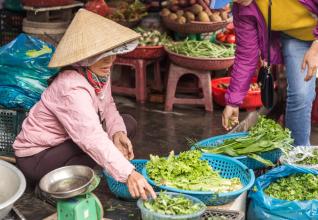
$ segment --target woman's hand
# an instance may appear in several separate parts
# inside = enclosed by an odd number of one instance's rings
[[[113,136],[113,142],[116,147],[120,150],[125,157],[126,159],[131,160],[134,158],[133,147],[131,143],[131,142],[127,136],[124,132],[120,131],[121,132],[116,132]]]
[[[223,112],[222,119],[222,123],[223,127],[227,130],[229,130],[233,128],[233,126],[237,125],[239,122],[239,107],[235,107],[228,105],[227,105],[224,110]]]
[[[313,43],[308,51],[305,53],[302,65],[302,71],[306,71],[305,70],[307,66],[307,73],[304,80],[307,81],[311,80],[314,75],[315,73],[316,75],[318,64],[318,42],[313,42]]]
[[[130,193],[133,198],[137,198],[141,197],[143,200],[147,200],[149,195],[154,199],[156,198],[156,194],[153,189],[146,180],[143,176],[134,170],[129,176],[127,182],[128,189]]]

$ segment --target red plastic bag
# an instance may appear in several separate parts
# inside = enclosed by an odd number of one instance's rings
[[[88,10],[98,14],[102,16],[106,16],[109,12],[109,8],[107,4],[106,4],[104,0],[91,0],[89,1],[85,4],[85,8]]]

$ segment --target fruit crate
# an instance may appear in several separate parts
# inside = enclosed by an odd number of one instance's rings
[[[217,209],[209,209],[204,212],[205,213],[201,216],[201,220],[244,220],[244,214],[243,212],[227,210]]]
[[[20,131],[22,126],[23,121],[26,117],[27,115],[27,111],[23,110],[22,110],[0,109],[0,155],[5,156],[11,156],[14,154],[13,150],[12,145],[16,137]]]

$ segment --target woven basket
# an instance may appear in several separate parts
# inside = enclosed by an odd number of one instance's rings
[[[136,49],[126,54],[119,55],[119,57],[135,59],[156,59],[164,56],[165,55],[165,51],[163,46],[138,46]]]
[[[165,49],[168,54],[171,61],[177,65],[191,69],[202,70],[219,70],[226,69],[232,66],[234,62],[234,57],[224,58],[214,58],[216,59],[210,58],[198,58],[181,55],[175,53],[170,51],[166,48]]]
[[[172,21],[168,18],[166,17],[162,17],[163,22],[166,27],[171,30],[175,32],[187,34],[192,34],[207,33],[214,32],[223,28],[225,28],[228,23],[230,23],[230,19],[220,22],[195,22],[183,24],[180,24],[174,21]]]
[[[22,0],[23,5],[27,6],[38,7],[49,7],[62,6],[72,4],[74,3],[74,0]]]

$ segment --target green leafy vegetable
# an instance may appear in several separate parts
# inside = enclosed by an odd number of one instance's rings
[[[199,211],[204,207],[203,204],[199,203],[195,203],[191,200],[181,195],[179,196],[174,196],[161,192],[160,192],[156,199],[144,202],[144,206],[148,209],[156,213],[164,214],[169,215],[182,215],[191,214],[195,213]]]
[[[297,164],[304,165],[314,165],[318,164],[318,151],[316,148],[314,151],[313,149],[312,155],[304,158],[302,161],[298,161]],[[303,156],[302,154],[301,157]]]
[[[194,145],[203,152],[207,153],[220,154],[225,154],[234,157],[238,156],[245,155],[258,161],[268,166],[273,166],[274,164],[270,161],[266,160],[258,155],[261,153],[277,149],[281,149],[283,151],[289,150],[293,141],[291,137],[291,133],[288,129],[284,129],[278,124],[274,121],[270,119],[266,119],[265,117],[260,117],[258,120],[256,125],[252,127],[249,131],[249,135],[245,137],[235,138],[224,140],[223,143],[216,146],[204,146]]]
[[[168,48],[171,51],[178,54],[192,57],[211,58],[222,58],[233,57],[235,53],[235,49],[234,45],[233,45],[229,47],[225,46],[222,44],[220,45],[212,43],[211,42],[206,40],[202,41],[190,40],[185,40],[185,41],[172,44],[169,45]]]
[[[314,200],[318,199],[318,176],[311,174],[296,174],[283,178],[279,179],[263,191],[271,197],[283,200],[294,201],[298,200],[296,201]]]
[[[218,172],[213,170],[207,161],[200,159],[202,155],[200,151],[196,150],[192,151],[187,151],[182,153],[178,156],[175,156],[173,151],[167,158],[150,155],[150,160],[146,166],[148,176],[158,184],[165,185],[176,188],[185,190],[200,191],[211,191],[216,193],[221,192],[228,192],[237,190],[243,187],[239,178],[232,178],[230,179],[222,178]]]

